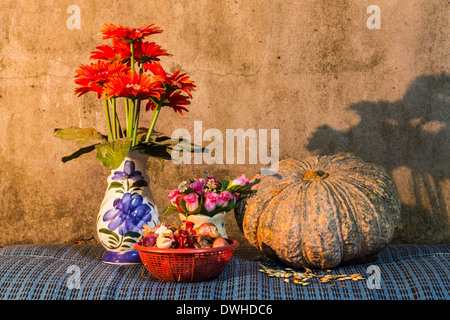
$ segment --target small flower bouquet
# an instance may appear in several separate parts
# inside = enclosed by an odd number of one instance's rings
[[[203,215],[213,217],[219,213],[228,212],[237,207],[244,196],[251,193],[251,189],[248,187],[249,181],[243,173],[240,177],[230,181],[220,181],[213,177],[207,175],[203,178],[188,181],[183,181],[178,187],[169,193],[168,198],[170,199],[171,205],[166,208],[162,213],[180,213],[186,217],[193,215]]]
[[[156,122],[162,107],[168,107],[182,115],[189,103],[196,86],[186,73],[181,73],[179,69],[170,74],[161,66],[160,57],[172,55],[154,42],[145,41],[148,37],[162,32],[161,28],[152,24],[138,28],[133,28],[106,24],[100,32],[104,39],[111,39],[111,45],[96,46],[96,51],[91,52],[90,59],[97,61],[82,66],[76,71],[75,82],[78,86],[74,92],[79,96],[91,92],[95,93],[98,99],[101,99],[104,106],[108,134],[104,135],[92,128],[81,128],[72,126],[66,129],[55,129],[54,135],[59,138],[74,141],[88,146],[83,147],[72,154],[62,158],[63,163],[69,161],[89,152],[96,150],[98,160],[108,169],[112,170],[119,166],[129,151],[136,150],[143,154],[150,156],[170,159],[170,151],[177,142],[154,131]],[[145,102],[145,111],[154,110],[153,116],[149,128],[143,128],[139,126],[141,111],[141,106]],[[121,118],[125,120],[124,128],[120,122]],[[124,103],[119,104],[119,100]]]

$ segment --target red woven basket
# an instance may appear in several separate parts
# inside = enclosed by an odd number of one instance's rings
[[[168,282],[194,282],[210,280],[216,278],[225,268],[229,262],[234,250],[240,245],[236,240],[226,239],[230,245],[213,248],[185,249],[165,249],[153,247],[147,247],[141,246],[136,243],[133,247],[138,251],[143,264],[152,275],[160,280]]]

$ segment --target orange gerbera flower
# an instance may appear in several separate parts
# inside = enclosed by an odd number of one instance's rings
[[[125,73],[119,73],[108,82],[105,87],[106,99],[114,96],[118,96],[132,98],[147,99],[151,97],[159,98],[163,91],[160,81],[157,81],[154,77],[144,74],[140,74],[135,71],[129,71]]]
[[[105,27],[100,31],[103,35],[103,39],[107,39],[114,38],[123,40],[127,42],[134,42],[138,40],[142,39],[150,35],[160,33],[164,31],[161,28],[152,24],[138,28],[133,28],[121,26],[121,25],[117,26],[113,24],[105,24]]]
[[[152,64],[148,63],[144,64],[144,69],[145,69],[162,78],[163,82],[169,85],[169,89],[175,90],[176,89],[180,89],[187,93],[191,98],[192,96],[191,91],[195,90],[196,86],[186,73],[180,73],[180,70],[176,70],[173,74],[169,74],[165,72],[165,71],[159,62],[153,62]]]
[[[135,60],[141,63],[147,63],[151,61],[160,61],[159,56],[171,56],[171,54],[167,53],[167,51],[160,46],[158,45],[154,42],[143,42],[139,41],[135,43]]]
[[[113,46],[105,45],[98,46],[95,48],[99,51],[92,51],[91,54],[90,59],[95,59],[111,61],[111,62],[125,59],[130,58],[131,54],[129,44],[124,41],[117,39],[112,39]]]
[[[96,63],[92,63],[89,65],[81,65],[77,71],[76,69],[75,83],[80,86],[75,89],[75,93],[80,96],[90,91],[97,92],[97,98],[100,98],[103,93],[105,84],[109,82],[113,76],[120,72],[124,72],[128,69],[126,65],[121,64],[117,62],[99,61]]]
[[[189,105],[191,103],[188,96],[183,95],[181,90],[175,90],[177,91],[170,90],[166,92],[165,100],[163,101],[162,106],[167,106],[171,108],[176,112],[181,113],[179,114],[183,115],[183,111],[189,111],[185,106]],[[154,101],[150,99],[146,105],[146,111],[151,110],[149,109],[155,110],[157,106]]]

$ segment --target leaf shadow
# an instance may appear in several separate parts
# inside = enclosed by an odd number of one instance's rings
[[[417,77],[409,86],[402,99],[395,101],[362,101],[351,105],[347,108],[361,117],[359,123],[347,130],[337,130],[326,124],[318,127],[308,139],[307,149],[317,154],[327,155],[345,152],[353,154],[365,160],[382,166],[394,176],[396,171],[404,173],[400,182],[396,181],[398,189],[406,189],[407,185],[398,185],[402,181],[410,181],[408,193],[410,199],[406,203],[402,203],[402,214],[400,226],[393,240],[399,242],[432,243],[448,242],[450,239],[448,223],[447,199],[443,184],[449,177],[449,161],[450,157],[449,142],[450,96],[450,74],[443,73],[438,75],[425,75]]]

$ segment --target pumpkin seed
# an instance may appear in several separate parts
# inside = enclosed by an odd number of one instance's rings
[[[258,269],[258,271],[267,274],[268,277],[284,278],[283,281],[287,283],[293,282],[294,284],[299,285],[306,286],[311,283],[307,281],[313,278],[318,278],[319,283],[327,283],[334,280],[329,286],[336,285],[336,282],[339,281],[354,280],[352,281],[364,280],[361,274],[357,273],[349,275],[345,274],[336,275],[332,274],[314,274],[310,268],[304,268],[305,272],[296,272],[293,268],[277,269],[271,269],[261,264],[258,265],[263,269]],[[325,271],[328,273],[333,271],[329,269]],[[292,280],[288,279],[292,277],[294,278]]]

